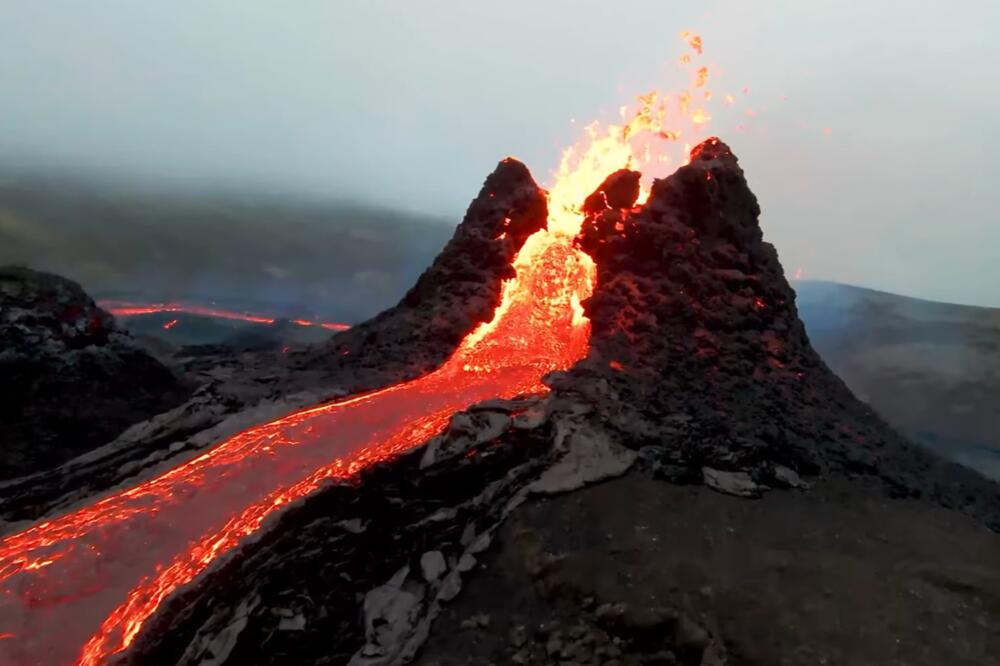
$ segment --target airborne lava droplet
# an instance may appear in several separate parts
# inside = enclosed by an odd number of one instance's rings
[[[707,81],[709,73],[707,67],[702,67],[697,70],[696,74],[695,87],[703,87]]]
[[[685,31],[681,33],[681,38],[687,41],[690,47],[696,51],[700,56],[703,51],[703,44],[702,39],[699,35],[691,33],[690,31]]]

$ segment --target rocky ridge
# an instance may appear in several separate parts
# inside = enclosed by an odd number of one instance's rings
[[[595,293],[584,306],[593,326],[589,358],[550,381],[557,394],[578,399],[593,407],[598,424],[624,445],[641,450],[659,474],[677,482],[703,483],[738,494],[755,495],[767,488],[802,485],[801,476],[831,473],[872,474],[882,478],[895,495],[925,497],[970,514],[995,529],[1000,529],[1000,496],[995,485],[971,470],[946,461],[908,442],[885,424],[870,407],[856,399],[813,349],[795,307],[795,294],[785,278],[774,247],[764,241],[758,220],[760,209],[731,150],[716,138],[693,149],[691,162],[666,179],[655,181],[648,202],[633,210],[634,194],[590,213],[580,241],[599,267]]]
[[[190,388],[173,372],[144,351],[76,283],[58,276],[17,267],[4,267],[0,269],[0,371],[0,421],[5,425],[0,432],[0,479],[7,479],[55,467],[72,457],[113,439],[130,425],[181,404],[190,393]]]
[[[333,337],[329,344],[303,357],[300,362],[309,368],[324,367],[338,380],[345,371],[364,378],[369,383],[385,384],[388,376],[394,381],[411,378],[427,373],[447,360],[463,338],[478,324],[490,320],[500,302],[502,281],[514,277],[513,260],[527,238],[547,224],[547,199],[525,166],[514,158],[506,158],[487,178],[478,196],[473,201],[451,240],[398,304],[371,319]]]
[[[903,440],[852,395],[812,351],[773,247],[763,241],[757,219],[760,210],[729,147],[714,139],[696,148],[690,164],[654,186],[648,203],[635,208],[637,176],[627,171],[612,174],[585,205],[588,216],[580,242],[598,264],[598,284],[585,309],[592,322],[591,353],[574,368],[550,375],[550,395],[484,403],[455,416],[448,430],[419,450],[364,471],[355,483],[334,485],[290,509],[268,531],[169,603],[124,659],[128,663],[308,663],[403,664],[417,657],[426,665],[474,663],[681,664],[696,666],[761,663],[746,656],[757,653],[718,620],[724,610],[670,600],[664,603],[613,592],[622,581],[612,576],[602,591],[582,588],[593,569],[568,579],[555,546],[527,549],[524,567],[532,582],[516,608],[456,615],[451,609],[464,607],[457,588],[470,586],[475,605],[519,595],[502,584],[513,571],[498,561],[517,537],[503,524],[545,505],[544,497],[612,478],[616,494],[533,527],[542,541],[580,550],[582,559],[609,563],[625,577],[642,570],[666,593],[684,582],[646,558],[615,561],[616,546],[580,545],[584,533],[588,513],[635,495],[651,503],[672,488],[704,486],[742,502],[773,489],[788,496],[776,505],[796,506],[831,479],[848,484],[823,502],[847,502],[864,492],[909,503],[917,517],[951,506],[995,530],[1000,529],[1000,490],[969,470],[945,463]],[[475,592],[484,565],[502,569]],[[614,524],[626,523],[638,507],[622,506]],[[928,655],[948,654],[953,647],[935,642]],[[815,663],[808,649],[787,663]],[[963,544],[981,537],[964,522]],[[559,616],[559,628],[538,628],[537,623]],[[445,617],[441,631],[431,630],[438,617]],[[812,504],[801,515],[819,515]]]

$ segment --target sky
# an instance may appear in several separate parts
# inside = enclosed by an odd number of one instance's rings
[[[526,162],[542,185],[585,120],[613,120],[617,109],[649,89],[677,86],[681,30],[697,30],[722,87],[749,91],[739,96],[739,112],[713,120],[712,131],[732,145],[761,204],[765,237],[776,245],[787,272],[808,279],[828,279],[940,300],[1000,307],[1000,188],[993,186],[994,163],[1000,153],[1000,89],[996,87],[1000,42],[991,33],[1000,20],[1000,4],[993,0],[934,2],[816,0],[675,2],[644,0],[509,0],[491,3],[453,0],[175,0],[149,3],[130,0],[0,0],[0,164],[50,167],[199,188],[224,186],[371,202],[458,220],[496,162],[510,154]]]

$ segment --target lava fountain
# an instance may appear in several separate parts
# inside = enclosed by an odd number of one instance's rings
[[[654,173],[659,165],[679,165],[687,159],[687,145],[699,141],[710,117],[703,106],[712,98],[705,88],[707,70],[691,65],[702,49],[687,37],[695,53],[685,56],[692,71],[690,88],[678,96],[644,95],[633,110],[623,109],[623,125],[590,125],[580,143],[565,151],[548,195],[549,225],[527,239],[513,262],[517,276],[503,284],[501,302],[490,321],[472,330],[442,367],[418,379],[298,412],[246,430],[155,477],[5,537],[0,544],[0,664],[102,664],[129,645],[165,598],[260,529],[266,519],[331,480],[347,477],[367,465],[409,450],[441,431],[452,414],[482,400],[548,390],[542,380],[547,372],[570,367],[587,353],[590,326],[581,304],[592,292],[596,271],[593,260],[573,243],[582,223],[581,204],[608,174],[625,166]]]

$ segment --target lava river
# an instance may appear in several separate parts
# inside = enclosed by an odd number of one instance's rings
[[[653,94],[642,97],[634,118],[622,126],[588,127],[588,137],[580,146],[566,151],[549,194],[549,226],[528,238],[515,260],[516,277],[504,283],[501,302],[491,321],[472,331],[442,368],[415,380],[302,411],[244,431],[157,476],[4,537],[0,544],[0,665],[101,665],[129,645],[165,598],[257,530],[268,517],[334,478],[349,476],[366,465],[419,445],[440,431],[452,414],[482,400],[547,390],[541,380],[548,371],[569,367],[588,352],[589,325],[580,303],[591,294],[596,273],[592,260],[572,244],[582,221],[578,207],[609,173],[622,167],[668,162],[660,147],[695,142],[710,116],[692,100],[707,99],[705,67],[693,76],[693,89],[679,96],[672,118],[686,128],[666,128],[667,99]]]
[[[347,476],[365,465],[415,446],[439,432],[453,413],[481,400],[546,390],[540,379],[546,372],[570,365],[586,353],[590,326],[578,303],[590,293],[595,271],[591,258],[572,247],[572,231],[550,221],[550,227],[529,237],[514,263],[519,277],[504,284],[503,299],[492,321],[471,333],[445,366],[416,380],[304,411],[245,431],[153,479],[6,538],[0,545],[0,634],[0,664],[100,664],[129,644],[145,621],[174,589],[192,580],[214,560],[259,528],[265,518],[283,505],[310,493],[330,478]]]
[[[96,303],[101,307],[117,317],[124,318],[153,314],[166,313],[180,313],[213,318],[219,318],[261,324],[276,324],[277,318],[270,316],[203,306],[178,303],[140,303],[110,300],[100,300]],[[304,319],[290,319],[290,323],[300,326],[307,327],[317,326],[329,330],[342,331],[350,328],[349,324],[333,322],[323,322]]]

